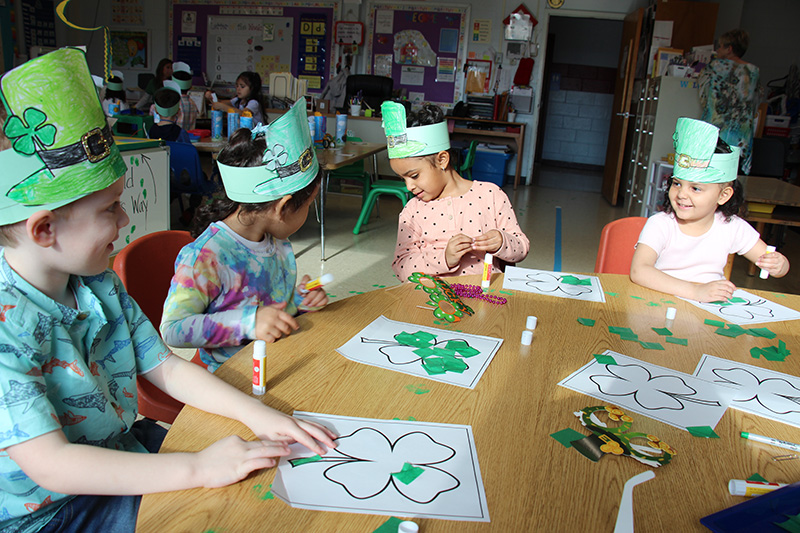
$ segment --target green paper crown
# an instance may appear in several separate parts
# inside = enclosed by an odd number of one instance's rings
[[[714,153],[718,140],[719,129],[710,123],[690,118],[682,117],[677,120],[675,132],[673,136],[675,151],[675,161],[673,171],[673,177],[686,181],[698,183],[725,183],[737,179],[740,149],[732,146],[732,153]]]
[[[176,82],[181,90],[189,90],[192,86],[192,71],[190,67],[187,63],[183,62],[174,62],[173,65],[173,74],[172,81]],[[185,72],[189,74],[188,79],[180,79],[174,76],[176,72]]]
[[[63,48],[34,59],[4,74],[0,80],[0,100],[7,110],[4,132],[13,147],[0,153],[0,226],[25,220],[37,210],[57,208],[109,186],[122,176],[127,170],[107,124],[83,51],[75,48]]]
[[[283,115],[269,125],[265,134],[266,148],[263,158],[264,164],[256,167],[239,167],[229,166],[218,162],[220,173],[227,196],[234,201],[242,203],[262,203],[274,200],[301,190],[314,180],[319,171],[319,166],[308,123],[305,98],[301,98]]]
[[[390,159],[414,157],[433,154],[450,149],[449,135],[446,121],[436,124],[413,127],[406,127],[407,121],[405,107],[401,104],[389,101],[384,101],[381,107],[383,126],[387,139],[387,152]]]

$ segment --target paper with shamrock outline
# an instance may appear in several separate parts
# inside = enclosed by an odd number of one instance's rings
[[[490,518],[471,426],[400,420],[382,420],[303,412],[294,412],[295,417],[320,423],[331,429],[339,436],[337,449],[329,451],[318,460],[293,467],[291,460],[315,455],[301,444],[290,444],[291,454],[280,459],[272,489],[273,494],[293,507],[305,509],[366,514],[409,516],[450,520],[488,522]],[[392,474],[401,471],[406,463],[424,470],[419,476],[407,484],[396,480]]]
[[[511,290],[578,300],[598,302],[605,302],[605,296],[599,278],[595,276],[581,275],[559,272],[539,270],[508,266],[505,271],[503,289]]]
[[[646,416],[684,430],[691,426],[707,426],[714,428],[724,413],[734,392],[731,388],[716,384],[667,368],[645,362],[607,349],[603,355],[612,355],[617,365],[604,365],[594,359],[561,381],[558,385],[618,406],[627,411]]]
[[[794,320],[800,319],[800,312],[737,288],[733,293],[733,297],[727,302],[702,303],[697,301],[685,299],[684,300],[719,317],[727,322],[739,325],[745,325]]]

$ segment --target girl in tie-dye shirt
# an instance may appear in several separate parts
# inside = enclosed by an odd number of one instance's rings
[[[226,198],[214,200],[212,204],[199,208],[194,221],[193,235],[197,239],[182,249],[176,261],[176,269],[165,304],[160,329],[164,339],[172,347],[199,347],[201,358],[212,372],[250,340],[259,339],[273,342],[299,328],[293,316],[300,311],[319,310],[327,304],[327,295],[320,289],[304,293],[302,289],[311,278],[305,275],[295,289],[297,269],[291,243],[286,239],[303,225],[319,185],[318,176],[301,189],[274,200],[261,203],[240,203]],[[235,133],[228,146],[220,153],[218,161],[224,165],[243,167],[262,165],[265,146],[263,138],[252,139],[249,131],[242,129]]]

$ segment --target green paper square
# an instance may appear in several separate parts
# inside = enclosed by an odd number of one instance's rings
[[[749,328],[747,331],[748,334],[766,338],[771,339],[775,338],[777,335],[766,327],[758,327],[756,328]]]
[[[640,345],[644,348],[646,349],[657,350],[665,350],[665,348],[660,343],[656,342],[650,342],[640,341]]]
[[[721,438],[714,431],[711,427],[707,426],[691,426],[685,428],[689,431],[691,435],[696,437],[709,438]]]
[[[291,460],[292,466],[298,466],[314,462],[317,462],[321,460],[321,455],[314,455],[314,456],[299,458]]]
[[[731,338],[735,338],[745,333],[745,331],[741,330],[722,328],[715,329],[715,333],[719,335],[724,336]]]
[[[456,350],[461,356],[467,358],[475,356],[480,354],[479,350],[473,347],[467,347]]]
[[[617,363],[613,357],[613,356],[605,354],[593,354],[593,358],[594,357],[598,363],[608,365],[616,365]]]
[[[752,481],[763,482],[768,483],[768,481],[758,473],[754,473],[754,474],[747,478],[747,481]]]
[[[409,463],[404,463],[401,472],[390,473],[393,476],[401,482],[406,485],[410,484],[412,482],[424,472],[423,468],[413,465]]]
[[[452,357],[454,358],[444,358],[444,362],[443,366],[446,371],[454,372],[458,373],[462,373],[466,370],[468,366],[463,360],[459,359]]]
[[[443,348],[439,347],[434,347],[433,350],[434,354],[440,356],[455,356],[456,351],[452,349]]]
[[[638,335],[634,333],[633,333],[624,332],[619,335],[622,340],[638,342],[639,340]]]
[[[609,326],[608,328],[609,332],[616,334],[620,334],[624,333],[633,334],[633,332],[630,328],[626,327]]]
[[[783,515],[787,517],[787,520],[783,522],[772,522],[777,526],[791,533],[800,533],[800,515]]]
[[[429,347],[426,347],[422,348],[418,348],[412,351],[416,354],[423,358],[428,357],[434,354],[435,353],[433,349]]]
[[[390,517],[389,519],[376,529],[375,529],[373,533],[397,533],[402,520],[396,517]]]
[[[657,328],[653,327],[655,328],[650,328],[659,335],[664,336],[672,336],[672,332],[667,328],[666,327],[662,328]]]
[[[762,354],[762,349],[757,347],[754,347],[750,349],[750,353],[751,357],[758,359],[759,359]]]
[[[567,428],[549,435],[563,445],[564,447],[569,448],[571,447],[571,442],[582,439],[586,436],[571,428]]]
[[[458,351],[461,349],[469,347],[468,343],[463,340],[449,340],[446,344],[446,348],[451,350]]]
[[[678,345],[687,346],[688,344],[688,339],[684,338],[669,337],[665,337],[665,342]]]
[[[578,323],[579,323],[584,326],[592,327],[594,326],[596,321],[592,319],[578,317],[580,318],[577,318]]]
[[[733,297],[728,300],[728,302],[733,303],[747,303],[747,300],[743,298],[739,297]]]
[[[725,328],[725,324],[724,322],[710,319],[704,319],[704,324],[721,328]]]

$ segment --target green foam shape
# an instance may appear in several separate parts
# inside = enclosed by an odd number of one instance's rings
[[[686,428],[688,432],[692,435],[696,437],[707,438],[721,438],[714,431],[710,426],[690,426]]]
[[[684,346],[688,346],[688,339],[684,338],[669,337],[665,337],[665,342],[672,344],[680,345]]]
[[[658,328],[652,327],[654,328],[650,328],[659,335],[664,336],[672,336],[672,332],[667,328],[666,327],[662,328]]]
[[[725,323],[724,322],[710,319],[704,319],[704,324],[717,327],[719,328],[723,328],[725,327]]]
[[[401,471],[390,474],[393,476],[405,485],[409,484],[419,477],[424,471],[422,467],[415,466],[409,463],[404,463]]]
[[[571,447],[571,443],[577,440],[580,440],[586,436],[571,428],[567,428],[549,435],[563,445],[564,447],[569,448]]]
[[[578,323],[579,323],[584,326],[592,327],[594,326],[596,321],[592,319],[578,317],[580,318],[577,318]]]
[[[613,357],[609,355],[605,354],[593,354],[593,358],[594,357],[598,363],[608,365],[616,365],[617,363]]]
[[[646,349],[657,350],[665,350],[665,348],[660,343],[656,342],[650,342],[640,341],[640,345],[644,348]]]

